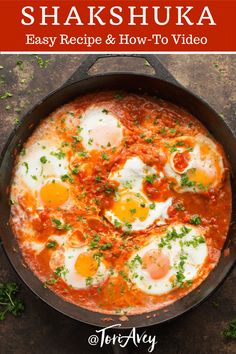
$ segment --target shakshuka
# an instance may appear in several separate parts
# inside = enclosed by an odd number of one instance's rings
[[[196,118],[181,108],[155,97],[122,92],[109,91],[84,95],[58,109],[43,120],[26,143],[16,161],[11,188],[11,224],[26,263],[43,283],[47,287],[65,300],[90,310],[105,313],[135,314],[156,310],[177,300],[196,288],[208,275],[218,262],[228,229],[231,215],[231,192],[228,163],[222,148]]]

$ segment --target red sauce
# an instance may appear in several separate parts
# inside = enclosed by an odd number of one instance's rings
[[[190,160],[190,153],[188,151],[185,151],[181,152],[176,152],[176,154],[174,156],[173,161],[175,169],[179,172],[183,172],[187,167]]]
[[[220,187],[200,193],[187,192],[178,194],[172,186],[173,181],[170,177],[162,179],[155,178],[151,183],[146,180],[143,184],[143,191],[151,201],[164,201],[171,196],[174,200],[168,210],[169,217],[167,225],[177,222],[188,224],[192,216],[197,215],[201,218],[201,226],[204,230],[208,249],[208,256],[198,276],[190,287],[177,288],[164,295],[147,295],[126,279],[128,271],[126,263],[136,250],[136,246],[144,247],[152,232],[165,230],[165,226],[159,227],[154,224],[143,230],[126,234],[119,228],[114,227],[104,216],[104,211],[112,208],[118,184],[108,180],[110,171],[123,164],[129,157],[138,156],[145,164],[163,172],[169,153],[166,143],[170,145],[173,139],[183,136],[194,136],[199,133],[207,135],[206,129],[191,115],[181,108],[170,103],[153,97],[113,92],[102,92],[82,96],[52,114],[44,120],[26,144],[26,150],[40,138],[58,135],[67,145],[66,151],[67,157],[71,162],[70,168],[76,172],[71,174],[73,181],[70,186],[71,198],[77,201],[68,208],[46,208],[38,211],[35,199],[29,192],[22,194],[16,182],[12,187],[12,194],[16,196],[17,202],[12,207],[11,223],[23,253],[26,263],[44,283],[65,300],[94,311],[118,313],[123,310],[129,313],[138,313],[160,308],[176,300],[196,288],[207,276],[218,261],[228,230],[231,214],[231,190],[227,168],[227,162],[221,147],[216,143],[226,168]],[[70,241],[94,247],[93,251],[102,253],[103,262],[108,268],[112,268],[115,274],[111,276],[102,284],[78,290],[74,289],[53,273],[50,264],[51,257],[60,247],[57,241],[53,248],[46,247],[52,235],[63,237],[67,235],[66,227],[59,229],[52,221],[53,212],[58,218],[62,215],[65,225],[69,225],[73,230]],[[83,150],[83,144],[73,138],[80,116],[90,105],[101,107],[112,113],[125,126],[123,143],[115,149],[107,149],[105,157],[100,152],[92,151],[89,157],[77,154]],[[190,157],[189,150],[176,153],[173,160],[176,170],[183,171],[188,165]],[[45,242],[43,249],[39,254],[25,246],[25,241],[38,242]],[[72,112],[71,121],[75,128],[66,123],[68,112]],[[32,228],[33,232],[27,232],[27,227]]]

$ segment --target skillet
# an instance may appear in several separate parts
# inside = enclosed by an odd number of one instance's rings
[[[235,222],[236,218],[236,188],[235,184],[236,166],[236,139],[222,118],[204,101],[180,85],[161,63],[156,56],[143,54],[129,55],[120,56],[139,57],[145,59],[153,68],[156,73],[152,76],[124,72],[93,75],[88,75],[89,70],[99,58],[116,57],[120,55],[99,55],[88,55],[75,72],[63,86],[51,93],[41,101],[36,104],[23,118],[20,124],[12,133],[2,152],[0,160],[0,224],[1,236],[5,251],[12,265],[25,284],[40,298],[50,306],[70,317],[85,323],[101,327],[114,324],[121,323],[121,328],[145,327],[166,322],[179,316],[198,305],[212,293],[223,281],[231,270],[236,259],[236,240],[235,236],[236,228]],[[121,321],[118,315],[106,315],[84,309],[64,301],[50,290],[43,287],[41,281],[25,265],[16,240],[9,225],[10,208],[9,197],[9,188],[15,157],[21,149],[23,144],[32,133],[41,120],[58,107],[72,100],[81,94],[104,89],[124,90],[139,93],[143,92],[160,97],[183,107],[201,121],[203,124],[218,141],[223,146],[231,166],[232,202],[233,207],[231,223],[226,241],[218,264],[201,285],[181,299],[165,308],[147,313],[129,316],[126,321]],[[224,249],[229,249],[229,255],[224,256]],[[104,322],[105,317],[111,318],[111,322]]]

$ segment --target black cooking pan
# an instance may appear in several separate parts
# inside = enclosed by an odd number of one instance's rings
[[[236,200],[236,193],[234,175],[236,175],[236,140],[224,121],[207,103],[180,85],[154,55],[128,55],[146,59],[156,72],[153,76],[130,73],[111,73],[89,76],[88,71],[99,58],[108,57],[113,55],[88,55],[69,80],[60,88],[50,94],[36,105],[31,111],[27,113],[20,124],[12,133],[1,155],[0,168],[0,217],[1,237],[9,259],[16,271],[28,287],[39,297],[51,306],[67,316],[86,323],[103,327],[121,322],[121,328],[142,327],[162,323],[178,316],[196,306],[210,295],[224,280],[232,267],[236,258],[235,232]],[[97,90],[106,89],[121,89],[134,92],[145,92],[163,98],[183,107],[199,119],[212,134],[223,146],[230,162],[232,170],[232,185],[233,201],[232,222],[224,248],[230,248],[229,256],[222,255],[217,266],[199,287],[173,304],[163,309],[144,314],[129,316],[127,321],[123,322],[119,320],[119,315],[111,315],[112,322],[104,322],[103,318],[107,316],[78,307],[61,299],[49,289],[45,289],[37,277],[25,266],[15,238],[8,223],[10,214],[9,188],[15,156],[21,149],[22,145],[31,134],[39,122],[58,107],[82,94]]]

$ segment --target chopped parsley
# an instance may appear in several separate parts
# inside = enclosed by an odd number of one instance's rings
[[[165,146],[169,149],[171,153],[176,152],[178,150],[177,147],[184,146],[184,142],[183,141],[179,141],[175,143],[176,144],[171,145],[167,142],[165,142]]]
[[[49,279],[45,282],[43,286],[45,287],[43,288],[47,288],[48,286],[49,284],[49,286],[52,285],[56,284],[58,282],[58,278],[56,278],[51,275]]]
[[[191,230],[191,228],[187,228],[186,226],[182,226],[179,233],[177,232],[175,228],[171,228],[173,229],[168,231],[167,232],[165,236],[161,238],[161,242],[159,244],[159,248],[162,248],[166,246],[169,248],[171,248],[171,243],[172,239],[174,242],[176,239],[180,239],[187,235]]]
[[[23,313],[24,309],[24,303],[16,297],[16,296],[19,291],[19,287],[16,283],[10,282],[8,283],[0,283],[0,321],[4,321],[7,315],[7,314],[11,314],[15,316],[19,316]]]
[[[55,274],[59,277],[64,277],[68,272],[68,270],[64,267],[66,266],[60,266],[62,267],[57,267],[55,271]]]
[[[24,148],[23,147],[20,153],[21,156],[25,156],[26,152],[26,149]]]
[[[74,179],[72,178],[70,174],[65,174],[61,176],[61,180],[64,182],[69,181],[70,183],[74,183]]]
[[[176,277],[172,284],[173,287],[178,286],[179,288],[183,288],[185,280],[184,271],[184,267],[186,259],[187,261],[187,256],[183,254],[180,256],[180,260],[177,266],[177,270]]]
[[[94,176],[96,177],[94,178],[96,182],[100,182],[101,180],[101,176],[97,175],[98,176]]]
[[[160,134],[162,135],[166,135],[166,128],[164,127],[162,127],[159,131]]]
[[[63,228],[65,231],[69,231],[72,230],[72,226],[69,224],[64,224]]]
[[[38,66],[42,69],[48,68],[47,67],[50,61],[50,59],[44,59],[41,57],[37,55],[35,55],[35,59],[37,60]]]
[[[126,221],[125,226],[129,231],[132,230],[132,224],[127,222]]]
[[[5,92],[4,94],[0,96],[0,99],[5,99],[9,98],[13,96],[13,94],[9,92]]]
[[[185,172],[181,177],[181,187],[186,187],[184,186],[191,188],[191,187],[195,187],[196,183],[197,182],[191,181],[190,182],[189,178]]]
[[[55,157],[60,160],[64,158],[65,158],[66,154],[61,150],[56,151],[58,152],[52,152],[49,154]]]
[[[52,240],[54,241],[49,241],[46,245],[47,248],[51,249],[55,249],[57,245],[56,241]]]
[[[104,251],[104,250],[108,250],[108,249],[112,248],[113,244],[112,246],[112,243],[106,243],[102,245],[101,244],[100,249]]]
[[[102,255],[103,257],[102,253],[98,253],[100,252],[96,253],[93,255],[93,257],[96,261],[99,265],[101,261],[101,259]]]
[[[153,184],[154,182],[158,177],[156,174],[151,174],[153,175],[148,175],[145,177],[145,181],[149,183],[149,184]]]
[[[114,226],[117,228],[121,228],[122,225],[121,222],[120,222],[116,219],[114,219]]]
[[[106,109],[104,109],[103,108],[102,113],[107,114],[110,112]]]
[[[185,208],[182,202],[178,202],[180,203],[176,203],[174,206],[177,211],[184,211],[185,209]]]
[[[121,275],[123,279],[127,282],[129,281],[127,280],[129,280],[127,275],[122,269],[120,272],[119,270],[119,275]]]
[[[202,222],[202,221],[200,217],[201,216],[195,215],[191,217],[189,221],[190,224],[196,225],[200,225]]]
[[[16,63],[16,64],[22,72],[23,68],[24,69],[23,61],[22,60],[18,60]]]
[[[171,134],[175,134],[176,133],[176,129],[174,128],[170,128],[169,131]]]
[[[106,153],[102,153],[102,159],[105,160],[109,160],[109,158],[107,154]]]
[[[98,248],[100,239],[100,236],[97,234],[96,233],[90,243],[89,247],[91,248],[89,249],[93,249]]]
[[[147,138],[146,137],[145,142],[150,143],[152,143],[154,141],[155,137],[156,136],[151,136],[153,137]]]
[[[227,338],[236,339],[236,319],[233,320],[228,324],[227,328],[223,331],[223,335]]]
[[[109,182],[106,182],[104,186],[104,191],[108,194],[114,193],[115,191],[115,187],[112,186],[107,183]]]
[[[75,166],[72,170],[72,174],[73,174],[77,175],[79,171],[79,170],[78,166]]]
[[[153,121],[153,125],[157,125],[158,123],[158,119],[161,117],[157,116],[156,116]]]
[[[83,157],[87,157],[88,155],[89,154],[85,151],[78,151],[78,156]]]
[[[195,248],[201,244],[206,242],[205,241],[205,240],[203,236],[197,236],[195,237],[191,240],[187,241],[186,242],[185,240],[183,244],[189,247],[189,246],[193,246]]]
[[[46,156],[42,156],[40,159],[40,161],[42,164],[46,164],[47,163],[47,159]]]
[[[26,170],[26,174],[28,174],[29,168],[29,166],[27,162],[23,162],[22,165],[25,166]]]
[[[86,280],[86,286],[91,286],[93,282],[93,278],[91,277],[87,277]]]
[[[77,143],[82,141],[83,140],[81,136],[75,136],[77,135],[73,136],[72,137],[73,141],[74,139],[74,143]]]
[[[131,270],[135,268],[136,268],[136,267],[138,263],[141,264],[142,264],[142,258],[137,254],[130,262],[128,265]]]
[[[149,208],[152,210],[154,210],[156,206],[156,205],[153,201],[153,203],[149,205]]]
[[[105,243],[101,245],[99,245],[100,237],[98,234],[95,234],[93,238],[90,242],[89,248],[92,249],[99,249],[103,251],[107,250],[111,248],[112,248],[113,244],[111,242]],[[103,255],[99,253],[99,257],[100,257]]]
[[[52,216],[51,221],[54,227],[58,229],[59,230],[63,230],[68,231],[72,229],[72,226],[71,225],[66,223],[64,224],[58,219],[54,217],[53,218]]]

